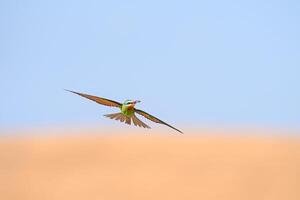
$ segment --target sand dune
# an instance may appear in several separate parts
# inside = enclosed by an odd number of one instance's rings
[[[208,131],[199,135],[193,134],[178,135],[152,131],[154,134],[137,133],[129,134],[97,134],[97,130],[82,130],[76,133],[58,134],[37,134],[14,137],[1,137],[0,142],[0,199],[7,200],[21,200],[91,199],[126,199],[135,200],[170,199],[174,200],[179,199],[250,199],[283,199],[296,200],[300,199],[300,140],[295,136],[286,137],[280,136],[249,136],[249,130],[246,134],[212,134]]]

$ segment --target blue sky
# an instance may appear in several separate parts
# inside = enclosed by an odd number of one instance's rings
[[[299,127],[300,117],[300,25],[300,1],[294,1],[178,1],[89,1],[60,0],[42,1],[25,1],[8,0],[0,2],[0,87],[1,91],[0,106],[0,127],[26,127],[50,125],[63,125],[91,123],[113,124],[100,116],[117,110],[103,107],[65,92],[63,88],[84,92],[120,101],[128,98],[143,100],[139,107],[173,124],[216,125],[244,125],[284,127]]]

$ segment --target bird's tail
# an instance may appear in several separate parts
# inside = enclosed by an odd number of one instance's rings
[[[125,115],[121,113],[115,113],[111,114],[107,114],[103,116],[107,117],[111,119],[114,119],[121,122],[124,122],[129,125],[131,124],[131,119],[133,123],[136,126],[147,128],[151,128],[149,126],[137,118],[134,114],[130,117]]]
[[[131,118],[121,113],[115,113],[111,114],[107,114],[103,116],[107,117],[111,119],[114,119],[119,121],[124,122],[129,125],[131,124]]]
[[[149,126],[140,120],[134,115],[136,114],[133,114],[132,117],[131,117],[134,124],[136,126],[147,128],[151,128]]]

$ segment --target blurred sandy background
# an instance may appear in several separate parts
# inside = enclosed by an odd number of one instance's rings
[[[146,131],[137,129],[133,132],[124,133],[120,130],[112,130],[84,129],[80,130],[70,129],[52,130],[50,134],[42,134],[48,131],[39,130],[17,133],[15,138],[12,133],[0,139],[0,199],[7,200],[15,200],[96,199],[254,199],[300,199],[300,141],[298,137],[287,132],[286,134],[266,133],[249,134],[252,130],[221,131],[213,130],[195,130],[183,135],[173,134],[167,131]]]

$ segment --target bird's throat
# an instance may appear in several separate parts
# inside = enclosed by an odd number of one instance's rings
[[[134,114],[134,105],[130,105],[126,106],[128,105],[123,105],[121,109],[122,114],[123,114],[130,117]]]

